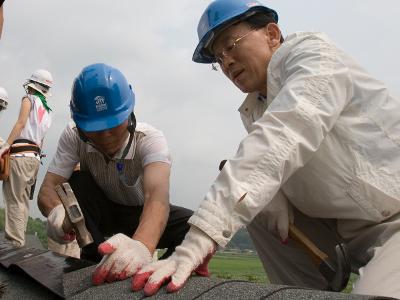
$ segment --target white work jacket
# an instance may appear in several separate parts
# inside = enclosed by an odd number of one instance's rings
[[[364,227],[383,222],[400,211],[400,100],[392,97],[384,84],[369,75],[347,55],[335,46],[323,33],[297,33],[289,36],[272,57],[267,70],[267,98],[263,99],[257,93],[249,94],[239,110],[248,134],[241,142],[236,156],[227,162],[198,209],[188,222],[198,227],[223,247],[240,227],[248,224],[272,199],[280,188],[295,207],[310,217],[338,219],[338,231],[345,238],[352,238]]]

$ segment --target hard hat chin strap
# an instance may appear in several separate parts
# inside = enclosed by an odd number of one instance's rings
[[[132,111],[129,118],[128,123],[128,125],[127,130],[131,133],[133,134],[135,132],[137,121],[136,123],[136,118],[134,112]]]

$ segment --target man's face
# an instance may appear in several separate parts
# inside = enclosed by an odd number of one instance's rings
[[[280,45],[279,41],[280,33],[277,41],[274,31],[268,30],[272,25],[278,28],[276,24],[272,24],[260,29],[252,30],[247,23],[241,22],[226,29],[216,38],[212,46],[212,53],[223,60],[219,62],[223,73],[244,93],[249,93],[257,91],[266,94],[267,71],[267,67],[274,52]]]
[[[121,149],[129,134],[127,129],[128,121],[126,120],[122,124],[110,129],[102,131],[88,132],[84,132],[84,135],[102,152],[106,154],[111,157]]]

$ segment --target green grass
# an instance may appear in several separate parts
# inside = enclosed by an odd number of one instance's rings
[[[269,282],[264,270],[261,262],[257,255],[253,254],[231,253],[221,252],[217,252],[214,256],[209,265],[212,277],[215,277],[225,279],[237,279],[248,280],[254,282],[263,283],[265,284]],[[349,283],[346,288],[343,292],[350,293],[352,289],[353,282],[357,279],[357,275],[353,274],[352,273]]]
[[[244,254],[228,253],[218,252],[213,258],[210,263],[210,270],[213,277],[228,279],[241,279],[248,280],[261,283],[267,283],[268,280],[258,256],[250,254]]]

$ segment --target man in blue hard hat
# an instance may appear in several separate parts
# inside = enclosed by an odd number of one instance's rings
[[[234,158],[228,160],[197,210],[189,221],[191,227],[183,242],[169,259],[150,264],[141,269],[133,280],[134,291],[143,288],[147,295],[154,294],[166,278],[172,278],[166,289],[172,292],[180,289],[197,266],[208,259],[217,246],[224,247],[241,226],[247,226],[269,278],[272,283],[321,289],[334,288],[322,275],[305,250],[288,236],[289,223],[294,222],[314,243],[334,260],[336,256],[335,245],[344,241],[347,245],[352,269],[358,271],[361,277],[354,283],[353,293],[368,294],[400,298],[400,117],[400,100],[392,97],[386,86],[366,73],[356,62],[333,44],[325,34],[300,32],[290,35],[283,41],[278,24],[278,14],[272,9],[255,0],[216,0],[209,5],[201,17],[198,28],[199,42],[192,58],[196,63],[217,64],[231,82],[248,96],[238,110],[248,134],[242,141]]]
[[[70,105],[73,123],[69,124],[61,135],[56,153],[50,164],[39,193],[38,204],[41,211],[47,218],[47,230],[50,238],[59,243],[67,243],[75,238],[73,232],[64,226],[65,211],[55,190],[58,184],[69,181],[84,215],[86,226],[95,242],[83,248],[81,257],[94,261],[101,261],[93,274],[93,283],[97,285],[107,281],[122,280],[128,278],[145,264],[151,261],[154,251],[158,248],[168,248],[163,257],[168,257],[182,240],[189,227],[186,220],[193,214],[190,210],[169,204],[169,181],[171,160],[166,140],[162,132],[144,123],[137,123],[134,114],[135,94],[123,74],[119,70],[104,64],[93,64],[84,68],[74,81]],[[81,171],[72,173],[79,162]]]

